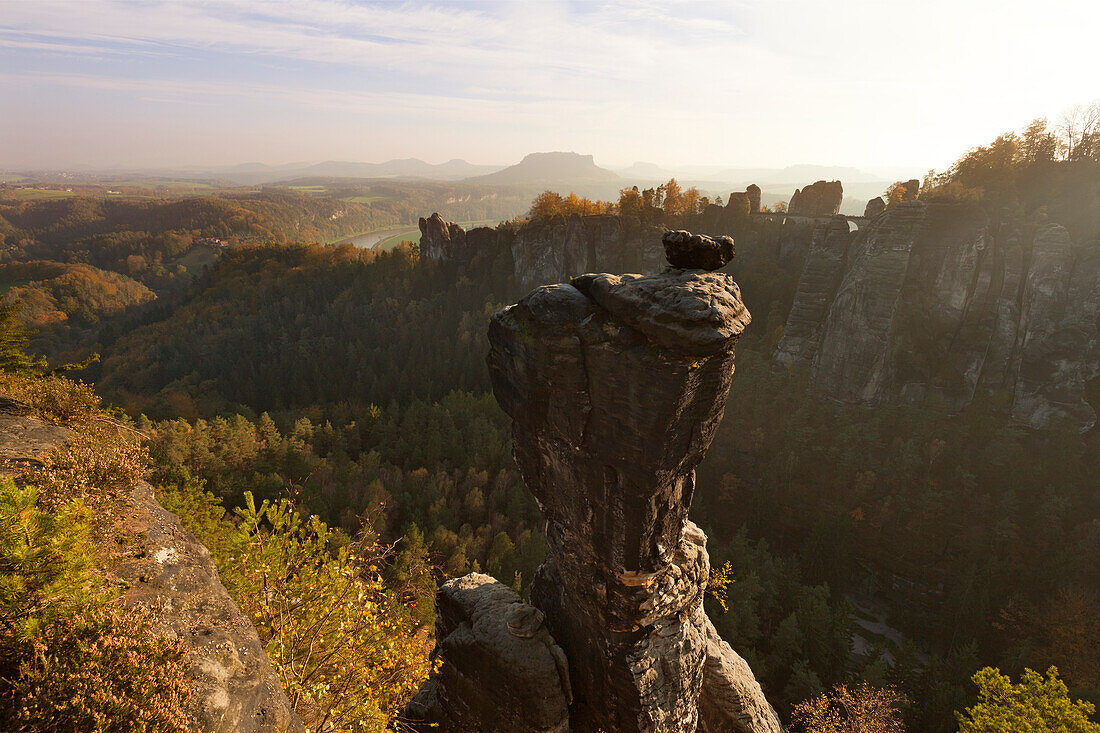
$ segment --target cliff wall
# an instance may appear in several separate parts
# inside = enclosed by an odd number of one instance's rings
[[[1094,241],[1073,242],[1068,231],[1057,223],[1034,227],[994,221],[976,204],[901,202],[847,237],[835,223],[815,233],[798,291],[774,358],[779,364],[809,367],[814,386],[835,399],[862,404],[899,403],[936,397],[952,410],[960,410],[983,388],[1011,394],[1013,418],[1039,429],[1063,418],[1085,430],[1096,422],[1095,410],[1085,400],[1085,384],[1100,375],[1097,341],[1097,317],[1100,312],[1100,249]]]

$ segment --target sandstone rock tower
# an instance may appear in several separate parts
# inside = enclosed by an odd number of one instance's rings
[[[593,274],[538,289],[492,318],[488,362],[496,398],[514,421],[514,454],[526,481],[546,517],[549,555],[532,582],[532,608],[488,576],[469,576],[449,582],[440,592],[436,655],[444,662],[407,711],[411,722],[438,723],[437,730],[710,733],[780,731],[778,722],[746,664],[717,635],[701,607],[709,571],[705,534],[686,518],[695,486],[695,472],[721,419],[733,375],[734,345],[751,318],[730,275],[714,271],[733,257],[733,240],[670,231],[663,239],[668,260],[676,265],[654,276]]]

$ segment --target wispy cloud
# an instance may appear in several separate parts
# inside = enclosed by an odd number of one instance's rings
[[[326,142],[348,136],[356,124],[389,136],[369,143],[398,155],[424,154],[412,145],[434,145],[443,157],[458,155],[498,160],[551,140],[622,158],[692,159],[732,163],[889,161],[888,150],[941,163],[946,154],[1002,128],[1061,104],[1096,96],[1095,80],[1088,72],[1092,30],[1100,18],[1095,6],[1052,0],[1040,8],[1013,0],[906,3],[852,2],[840,7],[807,0],[741,0],[737,2],[590,1],[403,3],[342,0],[38,0],[6,3],[0,18],[0,87],[23,101],[13,121],[22,135],[36,128],[30,116],[53,91],[91,106],[83,117],[160,119],[153,105],[219,104],[222,114],[214,122],[197,115],[187,122],[248,143],[249,126],[270,129],[279,114],[296,136],[315,132],[317,157],[334,157]],[[101,108],[78,92],[101,91]],[[402,138],[401,127],[419,130],[419,137]],[[1060,16],[1063,4],[1075,20],[1067,24]]]

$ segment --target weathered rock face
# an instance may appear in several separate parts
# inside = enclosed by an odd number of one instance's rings
[[[1045,425],[1058,418],[1065,418],[1082,427],[1094,426],[1096,419],[1095,409],[1084,400],[1085,384],[1100,376],[1100,247],[1096,241],[1089,246],[1075,247],[1066,229],[1053,224],[1039,229],[1032,240],[1030,265],[1021,300],[1016,348],[1019,360],[1014,392],[1013,415],[1020,421],[1035,425]]]
[[[868,218],[872,218],[882,213],[886,208],[886,202],[880,197],[875,197],[868,201],[865,207],[864,217]]]
[[[718,639],[701,606],[709,571],[705,534],[686,518],[695,486],[695,472],[720,422],[733,373],[734,345],[750,319],[736,284],[726,273],[671,268],[658,276],[586,274],[565,283],[540,287],[491,319],[488,363],[495,395],[513,420],[514,458],[545,516],[549,553],[532,584],[532,610],[485,576],[469,576],[450,583],[441,591],[436,653],[443,664],[407,711],[408,717],[451,731],[541,731],[690,733],[694,731],[780,731],[778,721],[744,662]],[[676,231],[668,235],[671,261],[723,265],[727,243]],[[510,613],[539,635],[536,649],[517,654],[516,641],[503,634]],[[500,601],[455,601],[476,591]],[[523,698],[526,690],[539,690],[535,701]]]
[[[783,729],[774,710],[767,701],[748,664],[719,636],[708,618],[706,624],[707,644],[703,686],[699,701],[699,733],[781,733]]]
[[[476,258],[511,246],[512,236],[510,230],[485,227],[474,228],[468,231],[456,223],[444,220],[438,213],[433,213],[430,217],[418,219],[421,236],[419,248],[422,256],[429,259],[467,263]]]
[[[596,270],[627,271],[654,273],[664,267],[664,254],[661,241],[662,229],[655,227],[644,227],[612,215],[574,216],[557,216],[545,221],[531,222],[520,229],[511,245],[516,277],[524,287],[563,281],[575,275]]]
[[[715,238],[704,235],[694,234],[681,230],[666,232],[663,236],[662,241],[668,261],[676,268],[715,270],[724,266],[733,258],[735,251],[734,239],[725,235]]]
[[[760,187],[755,184],[751,184],[746,188],[746,192],[750,209],[750,213],[755,213],[761,211],[761,196],[762,196]]]
[[[157,504],[151,485],[140,481],[115,511],[114,535],[137,540],[116,543],[125,549],[120,560],[111,566],[103,581],[110,586],[125,585],[122,602],[150,609],[157,621],[154,632],[181,642],[188,666],[187,680],[193,690],[186,706],[194,729],[203,733],[304,733],[304,727],[286,697],[253,625],[240,611],[220,581],[208,550],[181,526],[177,518]],[[0,475],[16,475],[68,440],[70,430],[38,420],[24,405],[0,395]]]
[[[904,202],[909,201],[915,201],[918,199],[920,188],[920,181],[917,179],[910,179],[901,185],[899,193],[900,193],[900,201]]]
[[[252,623],[241,612],[220,581],[208,549],[180,525],[177,518],[157,504],[151,485],[141,482],[133,490],[121,530],[138,535],[143,542],[111,570],[111,577],[125,582],[129,587],[122,597],[126,604],[144,606],[156,615],[159,632],[183,642],[189,667],[187,677],[193,689],[187,708],[197,729],[205,733],[229,733],[233,732],[282,733],[305,730],[286,697]]]
[[[788,205],[787,213],[791,215],[818,217],[830,217],[838,214],[843,198],[843,189],[840,181],[827,182],[822,179],[802,189],[797,188]]]
[[[1085,384],[1100,375],[1097,347],[1097,315],[1100,311],[1100,257],[1095,246],[1074,245],[1064,227],[1049,225],[1032,232],[1019,225],[991,223],[983,210],[973,204],[902,202],[867,224],[846,243],[838,230],[812,246],[776,358],[779,363],[810,366],[813,384],[832,398],[864,404],[908,402],[934,394],[956,411],[969,403],[979,389],[1004,390],[1013,396],[1013,418],[1038,429],[1064,417],[1084,429],[1095,422],[1095,411],[1084,399]]]
[[[814,227],[805,266],[791,310],[775,358],[781,364],[808,364],[819,350],[827,311],[832,304],[846,268],[850,236],[848,223],[844,218],[838,217],[825,222],[818,222]]]
[[[494,317],[490,330],[490,372],[500,405],[514,418],[514,455],[546,518],[550,557],[535,579],[531,598],[546,612],[551,631],[569,656],[575,696],[573,722],[575,730],[694,731],[706,646],[702,595],[709,570],[704,535],[686,520],[698,464],[718,425],[733,371],[733,346],[749,319],[736,286],[726,274],[674,270],[659,276],[585,275],[571,284],[543,287]]]
[[[731,192],[728,197],[726,207],[729,214],[743,211],[750,214],[759,212],[761,207],[761,189],[756,184],[750,184],[744,192]]]
[[[447,582],[437,594],[436,646],[432,656],[446,660],[440,671],[421,689],[406,710],[404,722],[414,730],[473,731],[533,731],[559,733],[569,730],[569,706],[571,699],[568,665],[564,653],[546,629],[542,612],[520,601],[516,593],[487,575],[473,574]]]

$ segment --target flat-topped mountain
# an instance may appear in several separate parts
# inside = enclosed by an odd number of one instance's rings
[[[491,174],[479,176],[467,180],[472,182],[500,184],[549,183],[576,182],[596,182],[617,180],[618,176],[613,172],[595,165],[593,155],[582,155],[571,152],[530,153],[519,163]]]

